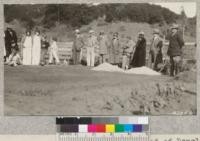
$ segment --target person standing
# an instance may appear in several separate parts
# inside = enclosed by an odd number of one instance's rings
[[[31,33],[32,32],[28,31],[26,33],[25,39],[23,43],[23,59],[22,64],[25,65],[31,65],[32,63],[32,40]]]
[[[4,33],[4,62],[6,62],[6,54],[5,41],[5,31]]]
[[[81,60],[81,51],[84,45],[84,42],[82,38],[79,30],[77,30],[79,29],[75,30],[75,36],[76,36],[74,41],[73,44],[72,50],[73,56],[73,64],[75,65],[80,64]]]
[[[17,45],[17,37],[16,33],[13,29],[8,27],[5,31],[5,44],[6,54],[6,58],[8,58],[12,52],[12,48],[11,44],[14,43]]]
[[[108,39],[104,32],[105,31],[101,31],[99,35],[99,50],[100,60],[100,64],[101,64],[107,61],[108,57],[108,45],[109,47]]]
[[[144,36],[144,32],[139,32],[138,37],[138,39],[136,45],[135,50],[132,61],[131,62],[131,66],[134,67],[140,67],[145,66],[146,60],[146,40]]]
[[[33,37],[33,41],[32,54],[32,65],[39,65],[40,64],[41,50],[41,39],[39,30],[37,30],[36,29],[35,34]]]
[[[113,38],[111,42],[111,46],[110,57],[110,62],[111,64],[115,64],[118,65],[119,64],[119,60],[120,56],[119,57],[120,53],[120,42],[118,36],[118,32],[117,32],[113,34]]]
[[[130,62],[132,54],[134,51],[135,46],[135,42],[132,40],[131,36],[127,36],[127,41],[123,49],[122,65],[122,68],[125,70],[129,68],[130,66]]]
[[[152,39],[150,48],[149,57],[149,61],[150,65],[149,63],[150,68],[151,68],[156,71],[158,71],[159,70],[158,65],[158,64],[163,63],[163,59],[162,50],[163,42],[159,34],[160,34],[160,33],[159,29],[154,29],[153,35],[153,39]]]
[[[170,76],[173,76],[178,74],[180,70],[181,66],[181,62],[182,58],[181,59],[182,53],[182,47],[184,46],[184,42],[183,38],[178,32],[178,28],[180,27],[176,24],[173,24],[172,28],[171,29],[171,33],[168,38],[169,42],[169,45],[167,53],[170,58]]]
[[[53,59],[55,59],[57,65],[58,64],[60,63],[58,55],[58,49],[57,42],[57,38],[55,37],[53,37],[51,41],[50,49],[49,56],[49,64],[52,64],[53,63]]]
[[[98,46],[98,43],[97,38],[94,34],[94,32],[95,31],[91,30],[89,31],[89,35],[87,47],[87,66],[89,66],[93,67],[95,63],[95,48],[99,47]]]
[[[47,39],[47,37],[48,36],[44,35],[41,40],[41,65],[45,65],[47,62],[46,61],[46,57],[48,54],[48,49],[50,45]]]

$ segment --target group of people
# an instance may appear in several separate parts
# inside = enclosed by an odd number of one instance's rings
[[[118,32],[113,33],[112,38],[110,38],[106,35],[104,31],[100,31],[99,35],[95,36],[94,30],[90,30],[86,40],[82,37],[80,30],[76,29],[75,32],[75,38],[73,42],[72,51],[72,60],[74,65],[80,64],[83,59],[84,55],[84,50],[86,50],[86,62],[87,66],[93,67],[97,61],[101,64],[107,62],[111,64],[118,65],[124,69],[128,69],[132,67],[141,67],[147,65],[154,70],[158,71],[161,69],[159,64],[163,64],[163,53],[162,49],[163,45],[163,40],[160,35],[160,31],[158,29],[154,29],[153,33],[153,37],[151,41],[149,53],[149,57],[150,58],[146,59],[147,49],[146,50],[147,43],[144,32],[139,32],[136,43],[131,36],[127,36],[124,42],[120,41],[119,34]],[[5,62],[10,65],[15,66],[20,64],[25,65],[39,65],[46,62],[46,56],[48,56],[48,64],[53,63],[54,59],[56,64],[59,64],[60,62],[58,55],[57,37],[53,37],[48,40],[46,36],[41,36],[40,31],[36,29],[33,36],[30,30],[27,31],[25,36],[22,41],[22,55],[19,55],[19,50],[16,33],[13,29],[7,28],[5,32],[5,43],[4,56]],[[170,75],[173,76],[177,74],[180,70],[181,66],[182,47],[184,46],[184,42],[182,37],[177,30],[179,29],[178,25],[174,24],[171,28],[170,36],[166,36],[166,39],[169,40],[169,45],[167,53],[169,57],[170,63]]]
[[[94,30],[89,30],[89,36],[86,42],[84,42],[79,30],[75,30],[76,37],[74,40],[72,49],[73,53],[73,64],[77,64],[81,63],[83,51],[85,47],[87,52],[86,56],[87,66],[95,66],[95,58],[97,57],[100,64],[106,62],[116,65],[122,64],[121,65],[123,69],[128,69],[132,67],[141,67],[147,65],[151,68],[156,71],[160,71],[163,67],[164,62],[163,57],[163,40],[160,35],[161,35],[159,29],[154,29],[153,33],[153,37],[151,41],[148,59],[146,59],[147,49],[146,50],[147,42],[145,38],[145,33],[141,31],[138,33],[138,37],[136,43],[131,36],[127,36],[125,43],[122,43],[119,38],[119,33],[117,32],[114,33],[112,39],[110,40],[103,30],[99,34],[96,38]],[[183,38],[178,31],[180,27],[176,24],[173,24],[170,33],[166,37],[169,43],[167,54],[170,62],[170,75],[173,76],[179,73],[181,68],[182,54],[182,48],[184,44]]]
[[[23,65],[39,65],[44,62],[46,62],[45,59],[46,55],[49,55],[48,59],[49,57],[48,63],[53,63],[53,59],[55,59],[56,63],[58,63],[60,62],[58,56],[57,38],[53,37],[48,41],[47,38],[47,36],[42,36],[40,35],[40,31],[36,29],[34,33],[34,35],[32,35],[30,30],[27,30],[26,33],[21,42],[22,46],[21,51],[22,55],[20,55],[19,47],[17,38],[16,33],[13,29],[9,28],[7,28],[5,32],[5,40],[4,59],[5,63],[12,66]]]
[[[99,35],[95,37],[95,33],[93,29],[89,31],[89,35],[85,42],[79,30],[75,30],[76,37],[74,40],[72,49],[73,55],[73,64],[80,64],[83,57],[83,50],[86,49],[86,58],[87,66],[89,66],[93,67],[95,64],[95,62],[99,62],[101,64],[105,62],[111,63],[112,64],[119,65],[121,61],[120,62],[120,58],[123,54],[123,58],[122,67],[124,68],[129,66],[130,59],[131,55],[133,52],[136,45],[134,41],[132,40],[131,36],[127,36],[126,39],[126,43],[122,45],[122,43],[119,38],[119,33],[117,32],[114,33],[112,39],[109,39],[107,35],[106,35],[104,31],[100,31]],[[142,47],[140,48],[139,48],[137,52],[141,54],[142,53],[143,53],[141,57],[140,54],[136,59],[140,60],[138,61],[134,62],[134,66],[137,67],[145,65],[145,63],[143,63],[145,59],[145,53],[140,51]],[[143,32],[139,32],[138,43],[137,45],[145,44],[145,45],[142,50],[145,50],[146,43]],[[141,42],[140,44],[140,40],[141,38]]]

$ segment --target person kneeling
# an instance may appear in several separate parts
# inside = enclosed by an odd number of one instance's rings
[[[17,49],[15,47],[14,49],[13,47],[12,52],[9,57],[7,62],[5,63],[11,66],[15,66],[23,64],[22,63],[22,61],[19,54]]]

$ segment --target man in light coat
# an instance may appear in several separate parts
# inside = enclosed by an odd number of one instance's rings
[[[121,46],[118,36],[118,32],[117,32],[113,34],[113,39],[111,41],[110,56],[109,55],[110,61],[110,63],[113,64],[118,65],[120,61],[120,46]]]
[[[99,37],[99,50],[100,60],[100,64],[101,64],[107,61],[108,57],[108,45],[109,47],[108,39],[104,32],[105,31],[101,31]]]
[[[51,39],[51,43],[49,49],[50,49],[49,52],[49,64],[52,64],[53,63],[53,59],[55,59],[57,65],[58,63],[59,65],[60,61],[58,55],[58,48],[57,43],[57,39],[58,38],[54,37]]]
[[[163,42],[160,36],[160,32],[159,29],[154,29],[153,34],[153,38],[151,42],[150,50],[149,55],[149,61],[150,65],[149,63],[150,68],[152,68],[152,69],[157,71],[159,70],[158,65],[158,64],[163,63],[163,59],[161,58],[163,58],[162,51]]]
[[[122,63],[122,67],[124,70],[129,68],[130,66],[129,67],[130,63],[131,57],[134,52],[135,47],[136,43],[132,40],[131,36],[127,36],[127,41],[124,47],[123,48],[123,52]]]
[[[87,66],[93,67],[95,64],[95,48],[98,48],[98,41],[96,36],[95,35],[93,30],[90,30],[89,33],[89,37],[87,43]]]
[[[81,60],[81,51],[84,45],[84,42],[82,38],[79,30],[77,30],[79,29],[75,30],[76,37],[73,43],[72,51],[73,53],[73,64],[75,65],[80,64]]]

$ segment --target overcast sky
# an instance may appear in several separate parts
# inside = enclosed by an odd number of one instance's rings
[[[181,10],[181,7],[183,7],[187,16],[189,17],[193,17],[196,16],[196,3],[194,2],[164,2],[166,3],[162,2],[164,3],[154,3],[152,4],[162,5],[160,6],[165,7],[178,14],[180,14]]]

